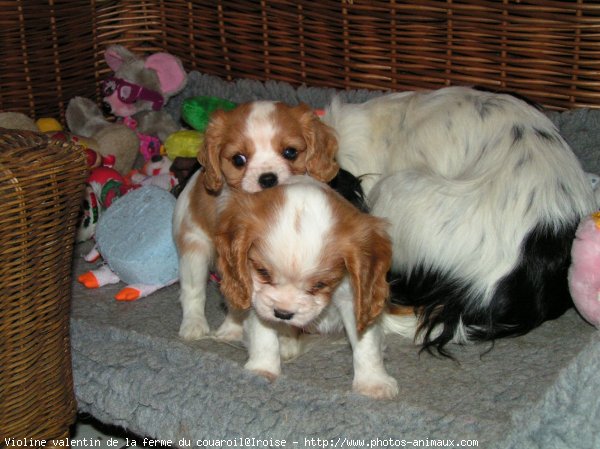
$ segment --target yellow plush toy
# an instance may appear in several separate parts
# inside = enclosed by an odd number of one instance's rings
[[[39,131],[42,132],[47,133],[63,131],[61,124],[56,119],[52,118],[39,118],[35,123]]]
[[[183,130],[172,133],[167,139],[164,144],[167,156],[172,160],[174,160],[178,157],[185,157],[196,158],[198,151],[202,144],[204,139],[203,133],[193,130]]]

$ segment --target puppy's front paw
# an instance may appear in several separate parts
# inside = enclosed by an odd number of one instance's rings
[[[180,326],[179,335],[182,339],[190,341],[193,340],[198,340],[204,337],[209,333],[210,329],[205,317],[193,317],[195,318],[184,317]]]
[[[302,354],[302,347],[301,342],[299,336],[279,336],[280,348],[280,355],[282,359],[288,361],[292,360]]]
[[[353,391],[360,394],[376,399],[391,399],[397,396],[399,390],[396,379],[386,374],[380,374],[366,379],[355,379],[353,383]]]
[[[266,379],[271,383],[272,383],[277,379],[278,375],[274,373],[268,371],[262,370],[249,370],[253,373],[265,378]]]
[[[231,320],[225,320],[215,333],[215,337],[220,340],[231,342],[239,341],[243,341],[243,326],[240,324]]]
[[[245,369],[265,378],[271,383],[275,381],[278,377],[281,371],[270,367],[268,367],[262,364],[258,364],[250,360],[246,364],[244,367]]]

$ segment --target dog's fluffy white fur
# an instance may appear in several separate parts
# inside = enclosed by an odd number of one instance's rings
[[[296,355],[299,351],[297,334],[300,329],[322,333],[345,330],[353,350],[354,370],[353,390],[378,399],[393,397],[399,392],[396,381],[385,372],[382,351],[382,330],[377,321],[388,297],[386,277],[391,261],[391,244],[385,230],[387,225],[383,220],[361,212],[327,186],[305,176],[290,178],[287,184],[250,195],[242,193],[232,194],[220,217],[215,239],[218,267],[223,277],[221,288],[231,306],[243,310],[252,309],[243,324],[249,357],[245,367],[272,380],[281,373],[281,358]]]
[[[551,122],[542,112],[514,96],[481,91],[464,87],[452,87],[433,91],[390,94],[359,104],[343,104],[335,99],[323,119],[336,130],[339,144],[337,159],[339,165],[361,179],[372,213],[390,221],[393,246],[392,287],[399,303],[417,306],[426,343],[443,347],[449,340],[484,339],[525,332],[546,319],[555,317],[567,308],[566,271],[569,247],[579,218],[596,209],[593,194],[577,159]],[[546,285],[548,280],[561,285]]]

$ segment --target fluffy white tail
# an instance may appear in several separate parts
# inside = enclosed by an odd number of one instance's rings
[[[417,331],[418,319],[413,313],[396,313],[393,309],[385,312],[382,317],[381,322],[385,334],[396,334],[413,340]]]

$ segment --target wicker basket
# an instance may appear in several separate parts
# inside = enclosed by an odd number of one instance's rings
[[[72,251],[83,188],[87,173],[85,157],[78,147],[49,140],[45,135],[0,129],[0,440],[3,447],[5,438],[25,438],[40,441],[67,437],[76,412],[71,367],[69,325]]]
[[[439,87],[452,84],[473,84],[523,94],[551,108],[600,107],[600,3],[596,0],[318,0],[291,1],[287,0],[226,0],[204,1],[165,0],[50,0],[44,1],[0,0],[0,56],[3,66],[0,76],[0,109],[21,111],[33,117],[45,116],[62,117],[68,100],[77,95],[99,99],[99,82],[109,71],[101,55],[108,44],[121,43],[136,51],[166,50],[180,57],[188,70],[196,70],[228,79],[241,78],[283,81],[320,87],[386,89],[398,90]]]

